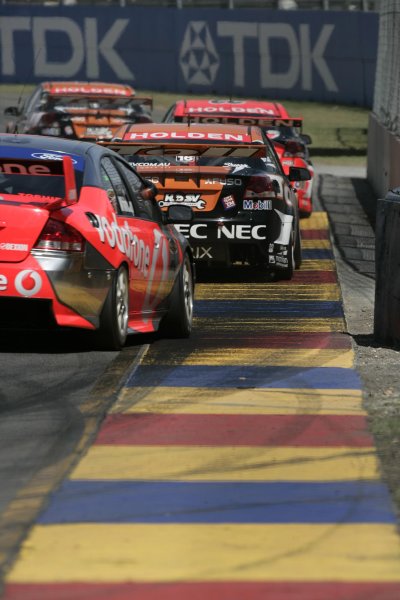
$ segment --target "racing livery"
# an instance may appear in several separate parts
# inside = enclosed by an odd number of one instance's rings
[[[303,118],[299,117],[292,118],[281,103],[253,100],[206,100],[191,99],[177,101],[167,112],[162,121],[167,122],[218,123],[232,124],[233,123],[260,126],[273,143],[284,170],[288,174],[290,166],[309,168],[311,177],[308,181],[296,182],[295,187],[298,197],[300,217],[309,217],[312,212],[312,197],[314,170],[309,154],[308,146],[311,142],[311,136],[302,133]]]
[[[177,337],[190,335],[193,307],[193,263],[191,250],[186,239],[175,228],[170,219],[190,221],[191,209],[184,207],[173,207],[164,215],[154,198],[154,186],[139,175],[127,162],[107,148],[92,143],[20,134],[2,134],[0,142],[0,327],[25,329],[37,323],[39,327],[69,327],[93,330],[99,346],[116,350],[122,347],[129,333],[153,332],[161,326],[168,335]]]
[[[135,91],[131,86],[122,84],[95,82],[65,82],[50,81],[40,83],[34,90],[22,109],[14,106],[6,108],[4,112],[8,120],[6,124],[6,132],[14,132],[55,136],[92,141],[101,140],[110,140],[118,127],[125,123],[151,122],[152,98],[138,98]]]
[[[309,177],[309,170],[291,167],[287,178],[272,145],[259,128],[239,125],[221,125],[161,123],[163,124],[123,126],[111,146],[157,186],[156,198],[163,211],[174,205],[183,205],[193,208],[193,222],[176,225],[189,240],[198,263],[231,265],[237,263],[265,266],[278,277],[291,279],[294,268],[301,265],[301,250],[297,198],[289,180],[303,180]]]

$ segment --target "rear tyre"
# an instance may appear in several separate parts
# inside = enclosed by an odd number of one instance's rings
[[[296,238],[294,250],[294,259],[295,269],[299,269],[302,263],[302,256],[301,239],[301,235],[299,223],[298,221],[296,232]]]
[[[184,260],[174,285],[170,298],[170,303],[168,312],[161,324],[160,331],[165,337],[176,338],[184,338],[189,337],[192,329],[193,315],[194,287],[193,274],[191,262],[187,253]]]
[[[120,267],[115,274],[100,317],[100,326],[97,332],[97,344],[100,348],[110,350],[120,350],[124,345],[126,341],[128,333],[128,325],[129,303],[128,295],[129,287],[128,273],[125,267]]]

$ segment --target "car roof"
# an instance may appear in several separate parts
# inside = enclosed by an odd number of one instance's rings
[[[127,98],[136,96],[136,92],[131,86],[124,84],[99,82],[95,81],[47,81],[40,84],[44,92],[45,92],[53,96],[79,96],[116,97]]]
[[[84,156],[89,150],[97,148],[101,151],[103,148],[94,143],[68,139],[52,136],[6,133],[0,133],[0,150],[3,154],[6,147],[17,149],[19,148],[30,149],[39,149],[49,153],[66,153]]]
[[[185,99],[175,102],[174,117],[185,117],[191,114],[199,114],[212,116],[214,114],[231,114],[237,116],[267,116],[279,118],[288,118],[289,114],[285,107],[280,103],[270,101],[256,100],[225,100],[203,99]]]
[[[224,141],[247,144],[258,143],[256,144],[265,143],[265,137],[260,128],[256,126],[240,125],[234,124],[230,125],[215,123],[217,124],[191,123],[151,123],[147,124],[129,124],[122,126],[116,136],[124,139],[133,139],[148,140],[164,142],[169,140],[178,142],[181,140],[191,140],[193,143],[205,141],[209,143]],[[119,133],[123,133],[122,137]]]

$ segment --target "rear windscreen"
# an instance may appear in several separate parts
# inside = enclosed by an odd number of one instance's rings
[[[231,167],[234,171],[245,170],[256,170],[267,171],[273,173],[277,172],[276,164],[268,158],[252,157],[237,157],[225,156],[219,157],[195,156],[177,155],[179,156],[164,155],[154,156],[133,155],[124,157],[135,167],[165,167],[178,165],[181,166],[204,166]]]
[[[30,197],[34,196],[36,201],[38,196],[48,199],[65,197],[65,190],[63,168],[63,164],[61,160],[46,161],[42,160],[32,160],[0,157],[0,194],[8,194],[26,196],[25,200],[29,202]],[[82,171],[75,169],[75,174],[78,193],[82,185]]]

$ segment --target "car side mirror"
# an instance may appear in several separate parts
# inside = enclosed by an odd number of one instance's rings
[[[310,135],[306,134],[300,134],[300,137],[305,144],[307,145],[312,144],[312,139]]]
[[[11,106],[4,109],[4,114],[8,116],[16,116],[20,115],[20,112],[18,108],[19,107]]]
[[[307,168],[303,167],[298,167],[290,166],[289,171],[288,177],[289,181],[306,181],[311,179],[311,174],[310,172]]]

